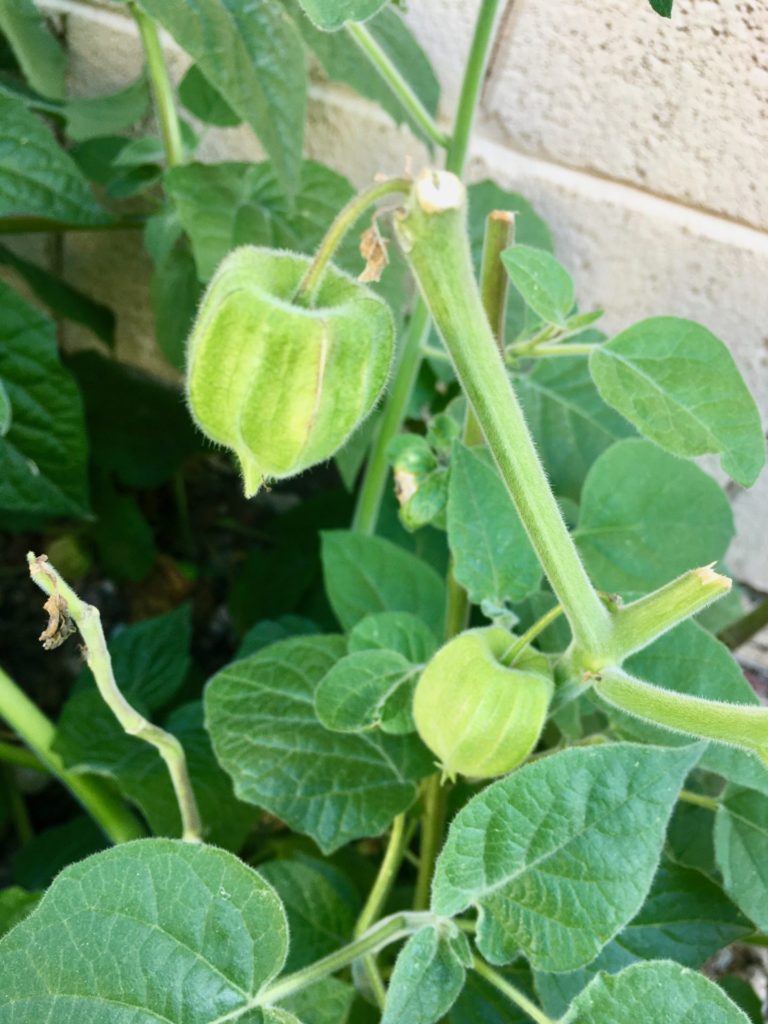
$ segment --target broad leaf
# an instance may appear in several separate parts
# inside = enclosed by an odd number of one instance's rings
[[[253,128],[274,164],[282,191],[291,196],[298,192],[307,87],[303,44],[298,31],[276,0],[260,0],[255,4],[242,0],[198,0],[193,7],[184,0],[142,0],[143,8],[161,24],[194,59],[205,77],[221,94],[234,111]]]
[[[651,961],[630,967],[616,975],[599,975],[574,1002],[560,1024],[636,1024],[641,1021],[645,1024],[701,1024],[748,1024],[747,1018],[719,987],[702,975],[668,961]]]
[[[433,569],[415,556],[386,540],[349,531],[329,531],[322,534],[322,554],[326,591],[332,607],[343,628],[349,630],[368,614],[386,611],[400,611],[411,612],[422,619],[437,637],[442,635],[445,602],[444,583]]]
[[[379,104],[398,123],[407,123],[417,135],[423,136],[423,132],[384,79],[379,75],[349,33],[320,31],[301,11],[297,0],[282,0],[292,15],[306,43],[318,58],[329,78],[334,81],[341,81],[363,96]],[[366,29],[397,65],[402,75],[429,113],[436,116],[440,89],[436,75],[426,55],[406,24],[401,14],[393,6],[387,5],[366,23]]]
[[[0,943],[0,1020],[5,1024],[40,1024],[41,1020],[95,1024],[153,1020],[176,1024],[206,1024],[229,1016],[254,1024],[271,1018],[255,1011],[258,994],[283,966],[289,942],[285,914],[276,893],[257,873],[230,854],[212,847],[152,838],[120,845],[67,868],[56,880],[35,911]]]
[[[29,892],[18,886],[11,887],[0,890],[0,938],[31,913],[41,899],[41,893]]]
[[[579,992],[601,971],[613,974],[640,960],[669,959],[691,968],[698,968],[720,949],[750,933],[751,925],[715,883],[699,872],[662,860],[648,897],[640,912],[626,928],[604,948],[594,962],[579,971],[536,976],[536,987],[547,1013],[560,1016]]]
[[[170,363],[182,372],[185,367],[186,341],[192,326],[202,291],[189,238],[184,231],[174,208],[167,206],[147,220],[144,237],[145,246],[153,260],[154,270],[150,284],[150,296],[155,323],[155,333],[157,344]]]
[[[350,899],[348,893],[343,896],[325,872],[334,870],[325,863],[306,858],[301,860],[275,860],[259,865],[259,872],[274,888],[283,902],[287,917],[291,939],[290,951],[285,967],[286,972],[292,972],[318,960],[351,941],[359,909],[354,899]]]
[[[512,283],[528,306],[546,323],[564,327],[575,302],[573,281],[563,266],[550,254],[538,248],[517,244],[504,251],[501,258]]]
[[[136,81],[115,93],[108,95],[68,100],[63,110],[67,121],[67,133],[71,139],[79,142],[110,135],[114,135],[130,128],[144,117],[149,105],[149,89],[143,73]]]
[[[670,18],[672,14],[673,4],[673,0],[649,0],[650,4],[654,11],[663,17]]]
[[[15,882],[28,890],[34,891],[47,889],[59,873],[70,864],[104,849],[109,845],[104,833],[91,817],[84,814],[76,814],[64,823],[41,831],[16,853],[12,861],[13,877]]]
[[[467,591],[472,602],[479,604],[486,600],[500,606],[507,602],[520,601],[538,588],[542,575],[540,565],[510,496],[486,450],[468,448],[457,442],[452,449],[447,518],[448,540],[454,563],[454,577]]]
[[[537,970],[571,971],[590,962],[602,948],[641,908],[658,865],[666,827],[682,783],[702,752],[701,743],[683,748],[660,748],[618,743],[605,748],[567,750],[530,765],[487,787],[457,814],[437,864],[431,905],[436,913],[452,916],[473,904],[479,908],[478,947],[494,963],[509,962],[520,949]]]
[[[598,456],[616,441],[632,435],[634,430],[625,420],[602,401],[592,380],[585,360],[577,357],[537,360],[532,372],[514,377],[515,388],[556,495],[578,501],[587,471]]]
[[[302,7],[318,28],[328,32],[338,29],[347,21],[363,21],[372,16],[385,5],[386,0],[299,0]]]
[[[67,58],[59,43],[46,26],[43,14],[38,10],[34,0],[0,0],[0,30],[8,41],[20,66],[32,88],[42,95],[54,99],[62,99],[64,95]]]
[[[718,561],[725,553],[734,533],[733,518],[727,498],[715,481],[696,466],[667,454],[648,441],[629,439],[617,443],[601,455],[590,470],[583,488],[579,524],[575,534],[579,549],[595,584],[608,592],[646,591],[660,586],[689,569]]]
[[[241,117],[235,113],[218,91],[209,82],[197,65],[192,65],[179,84],[178,91],[179,100],[188,110],[203,122],[221,127],[232,127],[241,123]]]
[[[222,163],[210,165],[194,163],[172,169],[166,176],[166,185],[181,223],[191,240],[200,279],[207,280],[227,253],[239,245],[254,244],[309,253],[314,251],[339,209],[354,193],[346,178],[313,160],[301,163],[295,212],[287,203],[274,169],[270,164]]]
[[[758,409],[727,347],[713,334],[700,324],[674,317],[656,317],[637,323],[591,353],[589,367],[603,399],[619,411],[646,437],[676,455],[691,457],[719,452],[723,470],[744,486],[753,484],[765,462],[765,443]]]
[[[103,225],[112,219],[96,202],[87,181],[71,158],[58,144],[47,126],[19,100],[0,94],[0,226],[5,231],[24,231],[31,227],[55,226],[60,222],[81,226]]]
[[[0,281],[0,374],[12,411],[10,429],[0,440],[0,520],[12,516],[33,516],[43,520],[56,516],[78,516],[87,512],[87,442],[80,399],[75,383],[59,362],[53,322],[29,306],[7,285]]]
[[[768,803],[764,794],[734,785],[728,785],[715,819],[715,850],[717,864],[722,873],[726,890],[746,915],[762,930],[768,929]]]
[[[413,934],[399,954],[388,986],[386,1002],[380,1024],[434,1024],[449,1010],[462,990],[466,976],[466,969],[472,962],[471,951],[466,937],[451,921],[439,926],[430,925]]]
[[[314,712],[314,692],[320,680],[345,651],[342,638],[327,637],[296,637],[275,644],[222,670],[208,684],[205,696],[206,720],[217,758],[233,780],[238,797],[272,812],[297,831],[310,835],[326,853],[355,838],[381,834],[395,815],[406,809],[416,797],[416,781],[431,770],[431,759],[416,738],[390,736],[380,733],[344,734],[327,731]]]
[[[379,726],[386,732],[400,733],[414,730],[410,712],[410,704],[414,686],[422,667],[413,664],[396,651],[386,650],[364,650],[349,654],[336,663],[322,679],[315,692],[315,707],[319,720],[329,729],[342,732],[358,732]]]
[[[351,630],[348,637],[348,649],[350,653],[372,650],[396,651],[409,661],[416,664],[427,661],[439,646],[433,632],[416,616],[407,612],[382,612],[362,618]]]

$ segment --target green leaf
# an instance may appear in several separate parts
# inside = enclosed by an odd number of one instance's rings
[[[765,462],[765,442],[758,409],[727,347],[703,326],[688,320],[672,317],[656,317],[637,323],[591,353],[589,367],[603,399],[619,411],[645,436],[673,454],[688,457],[719,452],[723,470],[744,486],[752,486]]]
[[[9,514],[39,517],[42,521],[57,516],[80,516],[88,511],[87,476],[87,442],[80,398],[75,383],[59,362],[53,322],[27,304],[5,283],[0,282],[0,373],[13,413],[10,429],[0,440],[0,520]]]
[[[500,607],[506,602],[520,601],[538,588],[542,576],[540,565],[510,496],[486,450],[468,448],[456,441],[452,451],[447,515],[448,541],[454,563],[454,577],[467,591],[472,602],[478,605],[487,599]]]
[[[361,95],[379,104],[397,124],[407,123],[415,133],[430,142],[386,82],[373,68],[367,57],[347,32],[328,32],[318,30],[301,11],[297,0],[282,0],[293,17],[307,45],[316,55],[330,79],[350,86]],[[378,44],[396,64],[408,84],[431,115],[436,117],[440,91],[438,80],[428,58],[400,14],[393,6],[387,5],[366,23],[366,28]]]
[[[559,1016],[599,971],[614,974],[639,960],[670,959],[690,968],[698,968],[721,948],[749,934],[752,929],[749,922],[726,897],[718,885],[699,872],[662,860],[648,897],[638,915],[600,954],[589,966],[575,972],[536,976],[536,986],[547,1013]]]
[[[91,818],[83,814],[76,814],[64,824],[45,829],[37,834],[13,857],[13,876],[15,881],[28,890],[40,890],[48,888],[58,873],[69,865],[105,848],[108,844],[104,834]]]
[[[642,592],[658,587],[691,568],[712,563],[723,557],[734,534],[732,513],[726,497],[716,482],[696,466],[667,454],[648,441],[629,439],[618,442],[600,456],[590,470],[583,488],[579,524],[574,536],[594,583],[602,589],[619,592],[635,591]]]
[[[114,345],[115,317],[112,311],[41,267],[19,256],[6,246],[0,244],[0,264],[9,266],[24,279],[40,301],[54,313],[85,326],[110,347]]]
[[[308,858],[304,860],[275,860],[259,865],[259,872],[275,889],[285,908],[291,939],[290,951],[285,967],[286,972],[293,972],[331,953],[351,941],[359,909],[355,903],[343,898],[339,891],[324,873],[326,865]]]
[[[155,562],[157,555],[153,531],[143,514],[135,497],[118,491],[108,477],[100,476],[95,480],[92,497],[94,510],[97,520],[90,530],[90,534],[96,546],[100,563],[107,574],[121,580],[139,582],[147,577]]]
[[[143,73],[137,80],[119,91],[109,95],[68,100],[64,107],[64,113],[67,123],[67,135],[77,143],[104,136],[113,135],[132,127],[145,116],[149,105],[149,91],[145,75]]]
[[[436,636],[442,635],[445,600],[444,583],[434,570],[415,556],[386,540],[349,531],[327,531],[322,534],[322,557],[326,590],[331,606],[343,628],[348,631],[365,616],[376,612],[401,611],[410,612],[422,619]]]
[[[10,429],[12,422],[12,409],[7,391],[1,379],[0,381],[0,438],[4,437]]]
[[[149,839],[120,845],[67,868],[56,880],[35,911],[0,943],[0,1021],[18,1024],[38,1024],[42,1020],[100,1024],[105,1021],[154,1020],[177,1024],[205,1024],[229,1016],[255,1023],[271,1019],[253,1012],[259,992],[282,969],[288,945],[287,922],[278,896],[260,876],[228,852],[210,847],[162,839]]]
[[[144,238],[146,248],[153,260],[154,268],[150,286],[150,295],[155,322],[155,337],[160,349],[173,366],[183,372],[186,355],[186,340],[192,326],[202,292],[189,239],[183,229],[174,209],[169,206],[147,219]]]
[[[18,886],[11,887],[0,890],[0,937],[4,935],[30,914],[41,899],[41,893],[29,892]]]
[[[274,164],[280,189],[289,196],[295,195],[299,187],[307,86],[303,43],[297,29],[275,0],[262,0],[255,4],[242,0],[199,0],[193,7],[184,0],[142,0],[142,7],[163,26],[194,59],[205,77],[239,116],[252,127]]]
[[[381,1024],[434,1024],[449,1010],[462,990],[466,976],[466,968],[471,965],[472,957],[467,938],[451,921],[444,925],[424,927],[411,936],[398,955],[389,985]]]
[[[520,949],[537,970],[570,971],[590,962],[611,938],[632,919],[643,904],[658,864],[666,827],[682,783],[702,753],[701,743],[683,748],[659,748],[618,743],[604,748],[567,750],[530,765],[487,787],[467,804],[454,819],[438,862],[432,892],[432,910],[449,917],[475,904],[480,912],[477,942],[482,953],[493,963],[509,962]]]
[[[22,232],[33,226],[55,226],[61,222],[79,226],[93,226],[107,224],[112,219],[96,202],[87,181],[73,160],[58,144],[47,126],[18,100],[0,93],[0,228],[6,232]]]
[[[663,17],[671,18],[673,6],[673,0],[649,0],[650,4],[654,11]]]
[[[47,28],[43,15],[37,8],[33,0],[0,0],[0,30],[6,37],[31,87],[40,94],[52,99],[64,98],[67,57],[56,39]]]
[[[223,257],[238,245],[254,244],[309,253],[314,251],[339,209],[354,193],[347,179],[319,163],[307,160],[301,164],[295,212],[287,203],[274,168],[268,163],[229,163],[207,164],[193,163],[174,168],[166,174],[166,185],[182,226],[189,235],[201,281],[210,278]]]
[[[299,0],[301,6],[317,27],[325,31],[333,31],[339,28],[347,21],[364,21],[372,16],[384,6],[387,0]]]
[[[600,975],[577,998],[560,1024],[636,1024],[641,1021],[645,1024],[700,1024],[749,1024],[746,1016],[728,998],[720,988],[702,975],[670,962],[652,961],[631,966],[617,975]]]
[[[422,666],[415,665],[398,653],[390,650],[365,650],[349,654],[336,663],[321,680],[315,693],[315,708],[318,718],[326,728],[341,732],[358,732],[380,726],[387,732],[401,733],[414,730],[409,708],[411,695]],[[404,723],[402,712],[403,708],[406,712]],[[391,722],[394,709],[395,721]]]
[[[578,501],[587,472],[598,456],[616,441],[632,435],[634,428],[602,401],[592,380],[586,361],[577,357],[538,360],[530,373],[514,377],[515,388],[556,495]]]
[[[362,618],[351,630],[348,637],[348,649],[350,653],[373,650],[396,651],[409,661],[415,664],[426,662],[437,649],[438,643],[434,633],[415,615],[405,612],[383,612]]]
[[[720,807],[715,818],[715,846],[716,862],[722,874],[726,890],[744,913],[762,930],[768,929],[768,803],[763,793],[730,784],[725,790]]]
[[[233,780],[238,797],[274,813],[296,831],[310,835],[324,852],[330,852],[355,838],[381,834],[394,816],[407,808],[416,797],[416,781],[432,769],[428,754],[415,737],[395,737],[380,733],[344,734],[327,731],[314,714],[314,692],[320,680],[344,653],[343,639],[329,636],[292,638],[275,644],[222,670],[208,684],[205,696],[206,720],[217,758]]]
[[[180,102],[195,116],[205,123],[223,127],[234,127],[241,123],[242,119],[211,84],[197,65],[192,65],[178,85],[178,95]]]
[[[330,975],[285,1000],[282,1007],[295,1014],[301,1024],[346,1024],[355,996],[355,989],[350,985]],[[293,942],[294,934],[291,929],[291,939]]]
[[[502,252],[502,261],[513,285],[518,291],[527,305],[546,323],[565,327],[567,319],[573,308],[575,300],[573,280],[563,266],[549,253],[537,248],[517,244]]]

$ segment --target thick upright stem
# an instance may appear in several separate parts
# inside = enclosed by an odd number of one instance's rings
[[[166,764],[178,803],[182,824],[182,839],[198,843],[201,839],[201,823],[194,794],[188,774],[184,750],[176,737],[151,723],[128,702],[119,689],[113,674],[111,659],[102,628],[98,609],[81,601],[44,556],[37,557],[30,553],[28,559],[31,578],[49,597],[54,604],[52,608],[47,604],[53,625],[63,615],[69,616],[79,629],[86,646],[86,661],[92,672],[101,696],[127,734],[141,739],[155,747]]]
[[[139,820],[100,780],[84,774],[69,772],[52,748],[55,732],[53,724],[2,669],[0,669],[0,715],[13,729],[35,755],[39,762],[69,790],[113,843],[125,842],[144,836],[145,832]]]
[[[134,3],[130,3],[129,7],[138,27],[144,49],[158,117],[166,160],[166,167],[171,168],[184,162],[184,150],[179,119],[177,112],[173,86],[169,76],[157,28],[154,21]]]
[[[501,474],[544,569],[570,623],[578,645],[590,653],[599,653],[608,645],[611,629],[610,615],[592,586],[552,493],[485,314],[473,274],[465,223],[466,192],[458,177],[442,172],[424,172],[415,183],[409,207],[396,223],[397,234],[455,366],[462,387],[473,408]]]

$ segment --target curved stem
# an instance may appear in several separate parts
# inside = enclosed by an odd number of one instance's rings
[[[339,212],[326,233],[309,267],[301,281],[296,292],[295,300],[309,306],[314,302],[326,269],[336,250],[346,234],[369,207],[383,197],[396,193],[407,193],[411,185],[410,180],[405,178],[394,178],[383,182],[377,183],[357,195]]]
[[[506,664],[511,666],[519,655],[553,622],[564,612],[561,605],[557,604],[534,623],[504,654],[501,660]]]
[[[365,933],[379,916],[391,891],[404,855],[406,845],[405,838],[405,814],[400,814],[393,821],[389,839],[375,882],[371,889],[365,905],[358,919],[354,933],[356,938]],[[364,968],[378,1005],[383,1009],[386,996],[386,990],[378,970],[373,953],[363,957]]]
[[[502,976],[483,961],[476,957],[472,959],[474,970],[489,983],[513,1002],[537,1024],[557,1024],[554,1020],[547,1015],[526,996]]]
[[[732,650],[736,649],[746,642],[760,630],[768,625],[768,598],[764,598],[754,609],[724,629],[718,634],[718,638]]]
[[[184,150],[172,83],[169,76],[160,39],[154,20],[134,3],[130,3],[129,8],[137,24],[145,54],[160,126],[167,167],[171,168],[184,162]]]
[[[678,799],[683,802],[709,810],[713,812],[717,812],[721,806],[719,800],[691,791],[685,790],[681,790],[678,795]]]
[[[345,24],[345,29],[365,54],[414,121],[431,141],[441,147],[446,147],[449,143],[449,137],[442,131],[398,69],[367,28],[364,23],[350,21]]]
[[[118,687],[113,672],[111,659],[102,628],[98,609],[80,600],[44,556],[35,557],[31,552],[27,555],[31,579],[50,597],[46,605],[51,617],[49,628],[44,635],[48,634],[62,616],[67,616],[76,624],[86,645],[86,661],[92,672],[101,696],[127,734],[141,739],[155,747],[166,764],[180,811],[182,826],[182,838],[191,842],[201,842],[201,822],[187,767],[184,751],[177,737],[152,724],[127,701]],[[49,648],[58,644],[50,641]]]
[[[453,131],[446,158],[446,168],[460,176],[464,166],[478,101],[482,87],[491,41],[501,0],[482,0],[475,24],[474,32],[465,69]]]
[[[84,774],[69,772],[52,748],[55,735],[54,725],[26,695],[0,667],[0,714],[8,723],[36,756],[40,763],[68,789],[114,844],[142,837],[146,834],[139,820],[100,780]]]

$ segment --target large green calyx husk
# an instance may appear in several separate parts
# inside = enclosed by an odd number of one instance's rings
[[[328,268],[311,308],[293,300],[310,260],[297,254],[248,246],[235,250],[223,261],[207,290],[188,341],[187,358],[187,394],[192,415],[206,436],[234,451],[240,463],[247,495],[253,495],[265,480],[291,477],[333,455],[372,409],[385,386],[392,357],[394,333],[391,315],[385,302],[368,289],[332,266]]]

